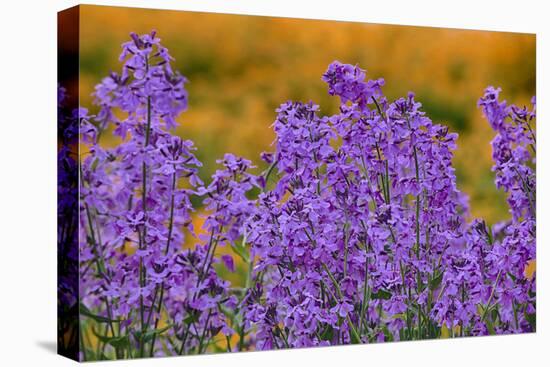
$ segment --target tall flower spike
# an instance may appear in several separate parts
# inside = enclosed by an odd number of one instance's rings
[[[151,129],[158,129],[162,126],[171,129],[176,127],[176,117],[187,108],[188,100],[188,94],[185,88],[186,78],[177,72],[173,71],[170,64],[173,59],[162,44],[154,31],[149,34],[139,36],[133,33],[131,35],[132,40],[123,44],[123,51],[120,56],[120,61],[124,62],[121,74],[113,73],[102,81],[96,88],[96,103],[102,107],[101,111],[98,117],[102,120],[113,118],[112,108],[116,106],[135,117],[132,122],[138,122],[143,119],[151,119]],[[122,127],[118,134],[124,137],[128,128]]]
[[[183,252],[184,228],[191,228],[191,213],[193,209],[190,198],[195,188],[203,185],[197,174],[201,163],[195,156],[193,143],[170,134],[169,130],[176,127],[176,119],[187,106],[186,78],[171,69],[170,63],[172,59],[154,32],[140,36],[132,34],[131,41],[124,43],[121,58],[123,68],[120,74],[112,73],[96,87],[95,100],[100,109],[98,114],[81,120],[81,143],[89,146],[90,153],[82,157],[80,249],[81,272],[80,276],[83,306],[104,318],[120,320],[123,327],[119,333],[130,341],[134,349],[130,355],[142,357],[156,354],[160,348],[159,323],[163,313],[173,317],[173,327],[164,332],[172,338],[180,337],[185,327],[185,318],[196,317],[194,329],[205,335],[218,328],[225,326],[225,320],[217,305],[227,301],[228,283],[218,278],[212,266],[215,261],[213,253],[207,253],[202,246]],[[176,354],[204,348],[200,335],[180,343]],[[97,139],[107,133],[110,125],[114,127],[114,134],[121,138],[118,145],[113,148],[105,148]],[[114,354],[119,357],[126,352],[114,346]],[[203,267],[198,275],[195,267],[199,262]],[[187,293],[178,293],[184,283]],[[114,110],[123,111],[115,116]]]

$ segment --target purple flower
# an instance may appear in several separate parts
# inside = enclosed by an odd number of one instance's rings
[[[230,255],[222,255],[221,258],[224,264],[229,271],[234,272],[235,272],[235,267],[233,259],[234,258]]]

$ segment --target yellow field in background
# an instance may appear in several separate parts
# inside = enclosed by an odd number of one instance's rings
[[[110,70],[119,71],[120,44],[128,40],[129,32],[144,33],[156,29],[163,43],[176,59],[174,67],[189,78],[188,90],[190,95],[189,110],[181,116],[177,134],[194,141],[199,149],[197,155],[204,164],[203,178],[207,178],[216,168],[215,161],[228,151],[244,156],[263,168],[258,153],[269,149],[274,136],[270,127],[275,117],[274,108],[289,99],[317,102],[326,114],[337,112],[337,99],[329,96],[321,77],[332,60],[361,65],[371,78],[386,78],[385,93],[391,100],[413,90],[434,121],[444,123],[460,134],[455,160],[460,189],[469,195],[473,216],[486,218],[491,222],[506,219],[508,215],[503,195],[494,188],[490,144],[493,134],[475,104],[487,85],[502,86],[505,99],[521,104],[526,103],[535,92],[535,39],[534,35],[305,20],[92,6],[81,6],[81,104],[87,107],[91,106],[93,88]]]

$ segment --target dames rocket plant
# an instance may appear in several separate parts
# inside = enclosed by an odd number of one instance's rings
[[[496,135],[492,143],[496,186],[506,192],[511,220],[491,226],[481,219],[470,220],[467,197],[459,190],[452,161],[458,135],[430,119],[412,93],[391,102],[383,94],[384,79],[367,80],[365,71],[356,66],[333,61],[322,77],[330,94],[341,101],[338,113],[325,117],[316,103],[288,101],[276,109],[274,150],[260,156],[269,168],[255,176],[253,162],[229,153],[217,162],[221,166],[205,185],[198,176],[202,165],[196,157],[194,143],[173,134],[187,105],[186,78],[171,68],[172,58],[154,32],[140,36],[133,34],[121,53],[122,71],[108,75],[95,89],[95,115],[80,109],[80,138],[83,147],[80,156],[80,271],[81,359],[89,360],[285,348],[528,332],[535,331],[536,297],[536,256],[535,99],[531,110],[499,101],[500,90],[489,87],[478,103]],[[245,271],[245,282],[235,286],[224,275],[235,271],[238,263]],[[193,227],[194,212],[200,210],[205,218],[201,229]],[[101,144],[106,135],[117,144]]]

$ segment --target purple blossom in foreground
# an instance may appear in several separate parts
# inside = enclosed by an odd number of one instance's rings
[[[281,176],[274,191],[263,194],[259,200],[259,214],[251,223],[249,239],[258,258],[257,273],[264,281],[265,304],[252,304],[249,311],[265,337],[257,343],[259,348],[292,347],[345,343],[435,337],[433,321],[422,317],[431,311],[432,301],[442,290],[438,282],[463,238],[465,204],[462,194],[457,190],[451,160],[456,138],[447,128],[432,123],[421,110],[413,95],[388,103],[381,93],[382,80],[365,81],[365,72],[356,67],[333,63],[323,78],[329,85],[329,93],[341,96],[340,114],[329,117],[317,117],[317,106],[288,103],[281,106],[275,125],[277,136],[277,166]]]
[[[99,354],[86,347],[82,359],[120,358],[261,349],[272,349],[535,331],[535,204],[535,108],[519,108],[498,100],[499,89],[488,88],[478,104],[497,135],[492,143],[496,186],[506,192],[512,220],[491,226],[480,218],[469,223],[467,198],[457,187],[452,161],[458,135],[442,125],[432,122],[412,93],[391,102],[383,94],[384,79],[367,80],[365,71],[356,66],[333,62],[322,78],[328,85],[328,93],[340,99],[339,113],[324,117],[315,103],[285,102],[276,110],[274,151],[261,154],[261,159],[270,166],[261,176],[252,175],[253,162],[227,153],[218,163],[220,167],[205,186],[197,176],[202,163],[194,156],[194,144],[170,133],[187,104],[186,79],[170,68],[171,57],[154,33],[142,36],[132,35],[132,40],[123,45],[121,74],[112,73],[96,87],[95,97],[99,112],[93,115],[82,109],[76,112],[80,127],[80,140],[87,150],[81,157],[80,214],[80,313],[104,350]],[[192,225],[192,195],[202,199],[204,223],[199,235]],[[232,284],[216,272],[246,274],[244,284]],[[107,149],[98,141],[112,130],[119,144]],[[184,248],[185,234],[195,236],[193,245]]]
[[[535,153],[533,131],[529,123],[534,122],[534,111],[505,106],[494,100],[483,106],[490,121],[500,134],[494,139],[496,183],[508,192],[516,224],[506,226],[498,232],[479,220],[467,225],[467,199],[457,189],[452,157],[457,135],[426,117],[412,93],[389,104],[381,92],[383,80],[365,81],[365,73],[360,68],[334,62],[322,78],[329,84],[329,93],[341,97],[340,113],[327,118],[317,115],[318,108],[312,104],[288,103],[281,105],[275,125],[277,151],[272,156],[279,173],[277,185],[259,197],[257,214],[250,223],[249,240],[258,262],[255,268],[261,292],[248,306],[249,319],[258,325],[257,347],[263,349],[391,340],[432,338],[447,335],[456,336],[532,331],[535,308],[534,276],[526,275],[535,258],[534,215],[534,159],[525,153],[528,147]],[[501,176],[516,170],[528,176],[520,183],[521,175]]]
[[[121,74],[112,73],[96,87],[96,103],[100,108],[98,115],[81,120],[81,140],[89,146],[89,153],[82,158],[80,261],[81,302],[87,311],[89,318],[104,320],[109,327],[104,331],[94,330],[105,343],[115,349],[116,358],[152,356],[170,349],[170,354],[202,353],[221,329],[230,336],[225,316],[219,307],[223,305],[230,309],[235,302],[228,293],[229,283],[219,278],[212,266],[216,259],[215,250],[222,236],[233,238],[238,235],[237,204],[248,187],[244,182],[244,192],[233,184],[233,171],[238,170],[245,176],[246,165],[234,168],[235,162],[225,163],[231,174],[218,173],[211,185],[204,189],[197,173],[201,164],[194,155],[193,143],[171,134],[169,130],[176,126],[176,118],[187,107],[187,93],[184,88],[185,78],[172,70],[170,65],[171,57],[153,32],[143,36],[132,35],[132,41],[124,43],[121,59],[124,63]],[[193,233],[191,218],[192,207],[190,197],[196,193],[220,198],[220,205],[206,222],[206,229],[215,231],[211,237],[193,249],[183,250],[184,227]],[[97,140],[111,125],[119,139],[119,144],[113,148],[104,148]],[[124,117],[115,117],[114,109],[124,112]],[[231,223],[231,228],[219,229],[215,221],[220,222],[220,227]]]

